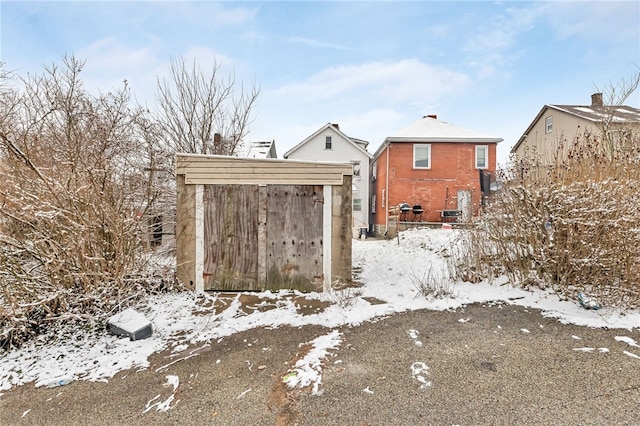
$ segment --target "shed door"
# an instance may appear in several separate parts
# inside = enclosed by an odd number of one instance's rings
[[[260,188],[256,185],[204,185],[204,290],[233,291],[271,289],[296,289],[302,291],[315,291],[323,287],[323,186],[311,185],[269,185],[261,190],[267,195],[263,205],[260,200]],[[261,203],[266,212],[266,224],[260,224],[259,210]]]
[[[266,210],[266,289],[297,289],[301,291],[316,291],[323,288],[323,187],[318,185],[268,185],[267,190]]]
[[[256,290],[260,289],[258,285],[258,185],[204,185],[204,289],[221,291],[228,290]]]

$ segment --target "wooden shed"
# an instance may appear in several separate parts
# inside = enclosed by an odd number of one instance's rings
[[[177,278],[187,287],[197,291],[213,290],[220,291],[295,289],[302,291],[327,291],[336,280],[351,282],[352,163],[341,163],[249,158],[190,154],[176,154],[177,201],[176,222]]]

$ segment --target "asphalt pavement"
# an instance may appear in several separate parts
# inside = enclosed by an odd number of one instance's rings
[[[207,344],[194,345],[179,358],[169,352],[153,355],[149,369],[123,371],[104,384],[79,381],[57,388],[35,388],[33,384],[17,387],[0,395],[0,425],[450,425],[640,425],[640,360],[623,352],[640,354],[640,350],[614,338],[625,335],[640,342],[640,330],[605,330],[563,324],[534,310],[504,304],[478,305],[442,312],[424,310],[394,315],[354,327],[340,327],[342,343],[325,358],[319,396],[306,389],[289,389],[281,379],[305,352],[304,343],[331,331],[318,326],[253,329]],[[175,390],[167,376],[179,377],[179,385]]]

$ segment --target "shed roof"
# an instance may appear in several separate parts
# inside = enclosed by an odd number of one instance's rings
[[[213,155],[189,154],[178,153],[176,157],[176,174],[185,176],[185,184],[251,184],[324,185],[342,185],[344,176],[353,174],[353,165],[349,163],[275,159],[269,158],[248,158]]]

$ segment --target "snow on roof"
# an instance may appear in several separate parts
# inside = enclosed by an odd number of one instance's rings
[[[627,106],[605,106],[599,105],[591,106],[569,105],[549,105],[549,107],[562,111],[589,121],[598,122],[602,121],[610,117],[612,121],[620,123],[640,123],[640,109]]]
[[[249,141],[246,146],[244,152],[240,152],[238,156],[242,157],[255,158],[269,158],[269,154],[274,143],[273,139],[272,141]]]
[[[386,140],[391,142],[412,141],[467,142],[473,142],[496,143],[504,140],[472,130],[456,126],[446,122],[438,120],[431,116],[425,116],[387,137]]]

